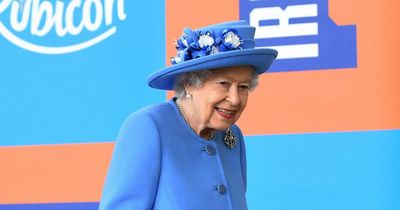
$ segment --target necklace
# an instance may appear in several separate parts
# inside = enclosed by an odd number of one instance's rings
[[[186,117],[184,113],[184,111],[180,103],[179,99],[177,99],[176,102],[177,107],[179,112],[181,116],[189,127],[191,127],[189,122]]]
[[[181,116],[189,127],[191,128],[191,126],[187,118],[186,118],[184,110],[181,104],[179,99],[177,99],[176,102],[177,107],[179,112]],[[208,138],[207,140],[211,140],[213,138],[213,134],[211,134]]]

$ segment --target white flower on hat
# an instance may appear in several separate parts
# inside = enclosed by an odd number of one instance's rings
[[[215,54],[219,53],[219,51],[218,47],[214,46],[212,46],[210,53],[211,54]]]
[[[176,63],[180,63],[181,61],[181,57],[180,56],[176,56],[174,59],[174,60]]]
[[[188,46],[187,40],[182,37],[181,39],[180,37],[180,39],[182,43],[185,47],[189,47]]]
[[[240,38],[235,33],[231,31],[229,31],[226,35],[224,41],[224,42],[229,43],[235,48],[238,48],[240,46],[241,42]]]
[[[212,46],[214,43],[214,38],[208,33],[201,35],[199,37],[198,43],[200,48],[206,47],[208,46]]]
[[[177,64],[182,62],[182,55],[183,51],[178,51],[177,55],[175,57],[171,57],[171,59],[170,59],[172,64]]]

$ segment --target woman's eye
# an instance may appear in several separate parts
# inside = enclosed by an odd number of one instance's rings
[[[224,87],[229,87],[230,85],[230,83],[226,81],[220,81],[219,84],[220,85]]]
[[[247,91],[250,89],[248,85],[240,85],[239,88],[240,90]]]

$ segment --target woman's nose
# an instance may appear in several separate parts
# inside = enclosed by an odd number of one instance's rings
[[[240,104],[240,99],[238,90],[235,85],[231,85],[230,89],[229,90],[227,99],[231,104],[232,106],[236,106]]]

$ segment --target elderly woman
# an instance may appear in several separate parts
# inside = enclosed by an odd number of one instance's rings
[[[163,210],[218,210],[229,209],[242,210],[247,209],[245,194],[246,190],[246,157],[243,136],[238,126],[234,124],[239,118],[246,106],[250,91],[256,87],[258,75],[266,71],[277,56],[277,51],[270,49],[255,49],[254,36],[255,29],[242,20],[204,27],[194,31],[186,28],[183,34],[177,41],[177,56],[171,59],[173,65],[160,70],[151,75],[148,81],[150,87],[166,90],[175,90],[175,97],[167,102],[145,108],[131,115],[123,125],[116,143],[100,205],[100,210],[144,210],[148,209]]]

